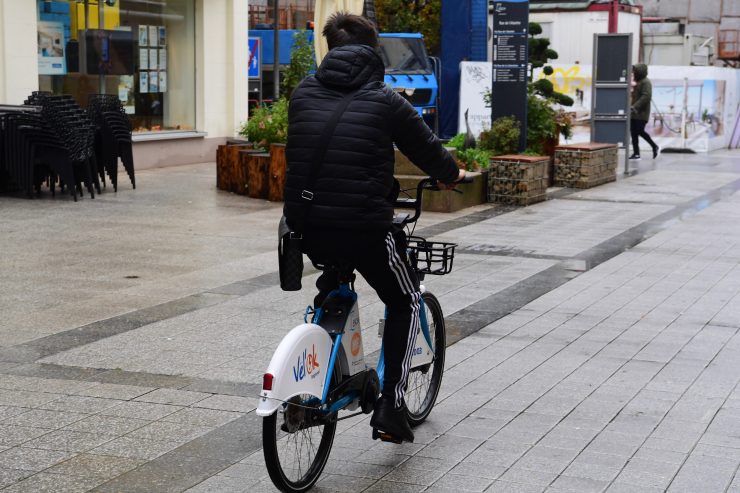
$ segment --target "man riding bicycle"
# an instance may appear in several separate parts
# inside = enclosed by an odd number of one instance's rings
[[[453,184],[465,176],[411,104],[384,84],[384,65],[378,53],[378,35],[373,25],[363,17],[339,12],[329,19],[323,30],[330,50],[314,76],[306,78],[293,93],[290,101],[284,214],[289,226],[303,233],[303,250],[314,263],[325,265],[351,265],[361,274],[388,308],[383,337],[385,368],[382,394],[375,407],[370,426],[407,441],[413,441],[414,436],[406,418],[404,394],[416,336],[419,329],[419,282],[406,257],[405,233],[393,229],[394,202],[399,192],[398,182],[394,178],[394,144],[415,164],[431,176],[446,184]],[[312,162],[325,125],[345,97],[351,97],[336,126],[314,180]],[[318,307],[329,292],[338,287],[337,273],[326,269],[316,282],[319,293],[314,301]],[[306,193],[307,183],[312,181],[311,194]]]

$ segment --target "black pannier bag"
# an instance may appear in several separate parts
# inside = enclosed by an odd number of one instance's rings
[[[283,216],[280,221],[278,231],[279,240],[278,251],[280,286],[283,291],[296,291],[300,290],[304,264],[303,263],[303,255],[301,249],[301,243],[302,235],[291,230],[287,224],[285,216]]]

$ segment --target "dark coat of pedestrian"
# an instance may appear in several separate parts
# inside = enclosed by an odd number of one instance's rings
[[[652,90],[652,84],[648,76],[648,67],[644,64],[635,64],[633,68],[634,86],[632,91],[631,112],[630,116],[631,120],[631,137],[633,149],[633,153],[630,159],[635,160],[640,159],[639,137],[641,137],[651,146],[654,160],[658,156],[660,149],[645,130],[651,114]]]

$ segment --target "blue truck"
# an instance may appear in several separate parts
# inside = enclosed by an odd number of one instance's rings
[[[379,53],[385,65],[385,82],[413,105],[431,128],[436,132],[438,128],[439,76],[439,60],[428,56],[421,33],[381,33]],[[249,36],[262,38],[262,59],[264,94],[273,94],[269,89],[274,57],[274,32],[270,30],[260,30],[254,29],[249,31]],[[290,64],[290,56],[295,30],[279,30],[279,64],[284,65]]]
[[[425,46],[423,36],[419,33],[381,33],[379,53],[385,65],[385,82],[414,106],[418,112],[433,129],[437,131],[437,122],[439,91],[439,84],[437,79],[439,72],[439,61],[428,56]]]

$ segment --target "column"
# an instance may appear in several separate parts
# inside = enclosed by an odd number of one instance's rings
[[[37,23],[36,1],[0,0],[0,103],[11,104],[21,104],[29,95],[33,91],[38,89]]]

